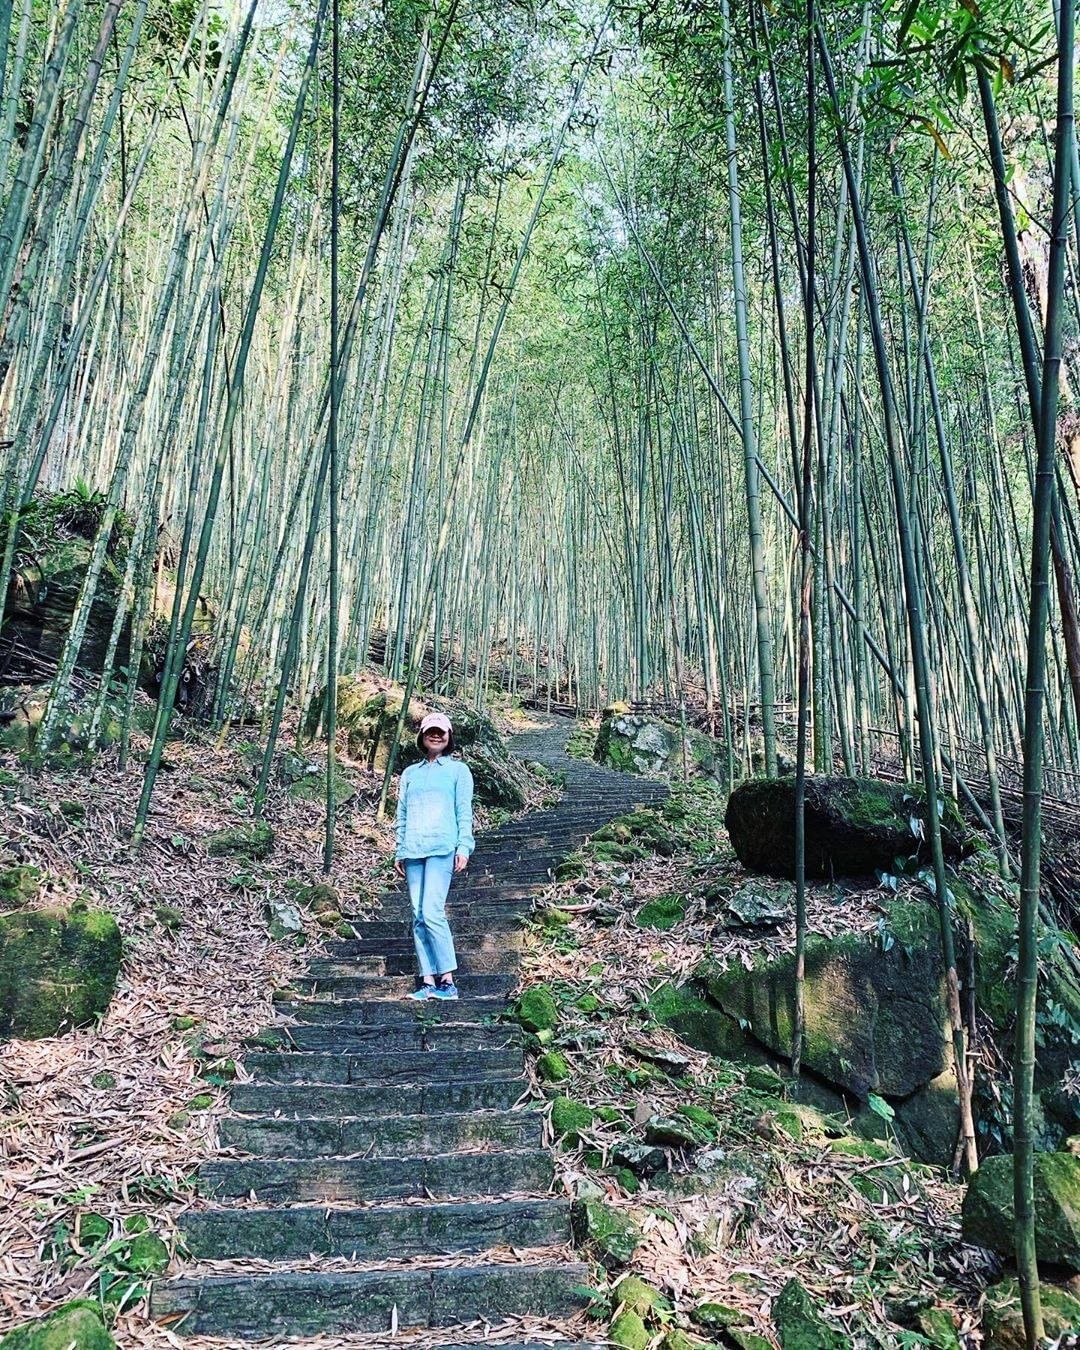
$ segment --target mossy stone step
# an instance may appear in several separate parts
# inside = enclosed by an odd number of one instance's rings
[[[500,1265],[385,1271],[291,1272],[251,1275],[236,1274],[178,1279],[155,1286],[151,1313],[181,1333],[255,1340],[279,1336],[313,1336],[324,1333],[389,1332],[393,1321],[398,1329],[451,1327],[481,1320],[495,1324],[509,1317],[540,1316],[553,1320],[571,1315],[586,1303],[579,1287],[587,1283],[588,1269],[583,1263],[557,1265]]]
[[[506,998],[483,998],[441,1003],[433,1001],[419,1003],[409,1000],[311,1000],[297,999],[279,1004],[281,1010],[300,1023],[315,1025],[373,1025],[390,1026],[475,1024],[495,1019],[507,1009]]]
[[[519,1101],[526,1086],[521,1080],[512,1078],[470,1082],[461,1081],[408,1085],[300,1085],[269,1083],[240,1083],[233,1085],[228,1103],[234,1112],[261,1115],[344,1116],[354,1112],[366,1115],[399,1113],[416,1114],[509,1110]]]
[[[411,933],[401,925],[393,925],[393,932],[386,934],[368,935],[365,929],[354,925],[358,934],[356,938],[331,940],[325,944],[326,957],[335,960],[347,960],[370,955],[407,953],[415,962],[415,949]],[[462,923],[451,913],[452,928],[458,945],[470,952],[483,952],[519,949],[522,944],[521,919],[516,917],[502,929],[492,928],[490,920],[470,920]]]
[[[254,1198],[265,1204],[307,1202],[360,1202],[412,1197],[478,1197],[544,1193],[553,1182],[553,1157],[546,1149],[497,1151],[389,1158],[290,1160],[260,1159],[211,1162],[199,1170],[199,1187],[205,1194],[220,1199]]]
[[[245,1066],[256,1081],[318,1084],[436,1082],[462,1077],[472,1080],[483,1077],[517,1077],[524,1071],[523,1053],[520,1048],[498,1048],[436,1051],[373,1051],[366,1053],[260,1052],[246,1055]]]
[[[531,900],[517,909],[504,906],[480,914],[474,913],[471,906],[454,904],[451,896],[449,910],[455,935],[465,934],[479,936],[508,934],[520,927],[534,907]],[[357,940],[376,942],[412,941],[412,918],[407,899],[398,897],[400,903],[393,909],[383,910],[384,917],[373,920],[349,920]]]
[[[294,991],[306,994],[328,994],[337,999],[369,998],[379,1000],[403,998],[416,985],[413,976],[362,975],[317,977],[303,974],[293,981]],[[518,979],[516,973],[503,972],[493,974],[463,975],[455,980],[464,998],[506,997],[516,986]]]
[[[301,1118],[240,1116],[223,1118],[219,1123],[219,1139],[224,1146],[262,1157],[299,1158],[345,1157],[361,1154],[367,1157],[401,1157],[409,1153],[440,1154],[486,1145],[518,1150],[540,1146],[542,1139],[542,1117],[538,1111],[506,1111],[443,1114],[429,1114],[334,1118],[305,1116]]]
[[[401,1024],[381,1024],[347,1023],[325,1025],[299,1025],[280,1029],[297,1051],[315,1051],[331,1054],[357,1054],[369,1049],[386,1051],[399,1049],[407,1053],[458,1050],[510,1048],[520,1044],[521,1032],[512,1025],[486,1026],[479,1024],[433,1024],[429,1026]]]
[[[391,1252],[396,1257],[481,1252],[500,1245],[531,1248],[565,1244],[570,1237],[569,1202],[558,1197],[517,1201],[370,1207],[358,1210],[315,1208],[258,1209],[223,1209],[186,1213],[179,1223],[188,1251],[197,1259],[297,1259],[312,1255],[381,1259]]]

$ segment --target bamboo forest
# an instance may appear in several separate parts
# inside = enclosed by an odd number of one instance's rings
[[[1080,159],[1074,117],[1074,0],[0,0],[0,1350],[206,1350],[253,1345],[541,1350],[1046,1350],[1080,1346]]]

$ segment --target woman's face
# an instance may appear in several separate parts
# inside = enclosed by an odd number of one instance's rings
[[[437,755],[442,753],[445,748],[448,738],[446,732],[439,728],[428,728],[423,735],[423,741],[426,752],[430,755]]]

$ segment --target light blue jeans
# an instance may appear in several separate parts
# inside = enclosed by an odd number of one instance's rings
[[[413,913],[413,938],[421,976],[432,976],[454,972],[457,964],[454,944],[446,914],[446,898],[453,874],[455,853],[403,860]]]

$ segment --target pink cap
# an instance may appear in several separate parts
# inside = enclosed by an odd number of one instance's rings
[[[452,725],[450,719],[441,713],[433,712],[425,715],[420,724],[420,730],[421,734],[432,728],[444,730],[448,735],[452,734]]]

